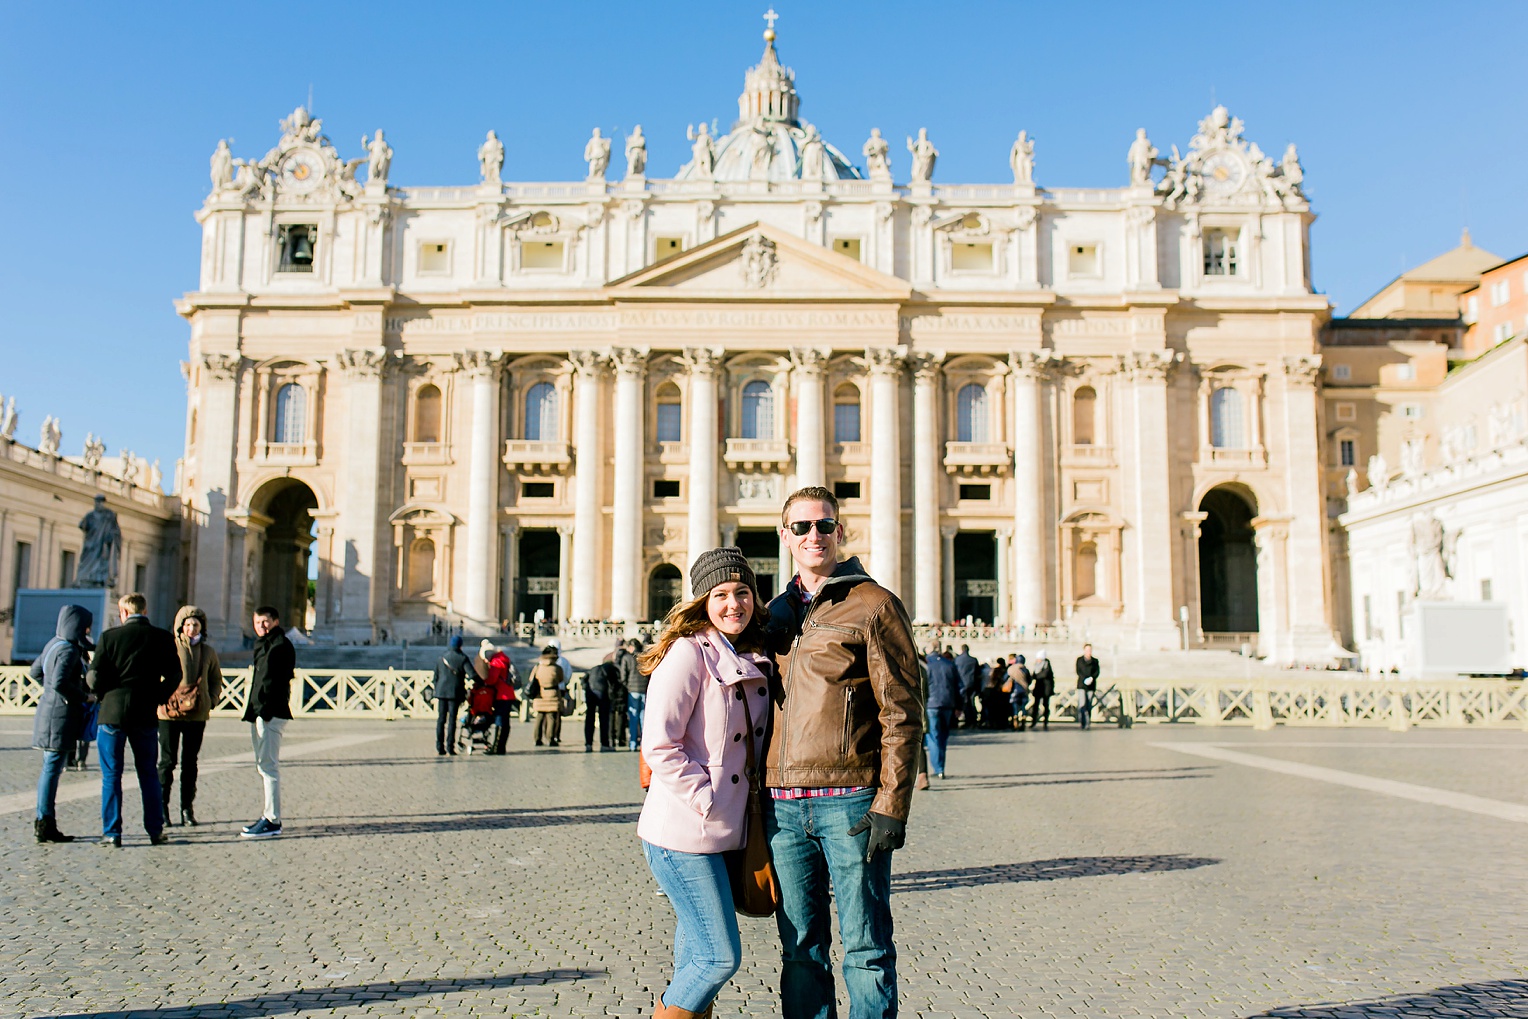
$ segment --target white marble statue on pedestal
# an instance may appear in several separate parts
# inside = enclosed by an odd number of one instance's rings
[[[82,456],[82,461],[87,468],[93,470],[98,470],[106,449],[105,444],[91,433],[87,433]]]
[[[163,487],[163,474],[160,459],[155,459],[149,467],[147,487],[156,492],[161,492]]]
[[[120,455],[121,465],[120,476],[127,484],[136,486],[138,477],[140,473],[140,463],[135,454],[129,450],[124,450]]]
[[[610,158],[611,140],[602,136],[599,128],[595,126],[583,152],[583,158],[588,164],[587,180],[604,180]]]
[[[1419,600],[1448,600],[1451,596],[1451,572],[1448,565],[1446,537],[1442,523],[1430,513],[1416,513],[1411,520],[1411,550],[1413,558],[1414,586],[1412,591]]]
[[[1151,171],[1160,151],[1151,144],[1145,128],[1138,128],[1134,139],[1127,153],[1127,160],[1130,172],[1130,182],[1132,186],[1149,186],[1151,182]]]
[[[627,137],[625,144],[625,154],[627,165],[626,178],[640,178],[645,176],[645,169],[647,158],[646,140],[642,132],[641,124],[637,124],[634,129],[633,133]]]
[[[862,148],[862,153],[866,159],[867,172],[870,179],[878,181],[890,181],[892,176],[888,157],[889,144],[881,134],[879,128],[872,128],[871,134]]]
[[[714,140],[705,121],[701,121],[698,126],[691,125],[687,128],[686,137],[691,143],[693,174],[698,177],[709,178],[713,174],[715,158]]]
[[[56,455],[60,447],[62,438],[60,426],[56,418],[51,415],[47,415],[40,429],[39,450],[45,454]]]
[[[220,191],[232,185],[234,166],[230,148],[226,139],[221,139],[218,144],[210,160],[210,174],[214,192]]]
[[[827,162],[822,136],[815,125],[808,123],[805,127],[806,134],[802,144],[801,155],[801,176],[802,180],[819,181],[824,179]]]
[[[482,183],[495,184],[500,183],[505,154],[504,146],[494,130],[490,129],[477,153],[480,166]]]
[[[393,150],[385,141],[383,130],[379,128],[370,140],[363,134],[362,147],[366,149],[368,154],[368,185],[375,183],[385,185],[387,181]]]
[[[13,396],[6,400],[3,415],[0,415],[0,436],[8,440],[13,440],[18,418],[15,406],[15,397]]]
[[[928,138],[926,128],[920,128],[916,140],[910,137],[907,140],[907,147],[912,156],[911,181],[915,183],[927,183],[931,181],[936,161],[939,153]]]
[[[1389,479],[1389,469],[1387,461],[1382,454],[1375,454],[1368,458],[1366,469],[1369,487],[1375,491],[1382,492],[1388,487]]]
[[[1034,141],[1027,136],[1027,131],[1021,129],[1010,151],[1010,162],[1015,184],[1032,184],[1034,165]]]

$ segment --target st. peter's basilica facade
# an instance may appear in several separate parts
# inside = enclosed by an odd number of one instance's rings
[[[649,177],[644,136],[589,139],[586,180],[503,183],[503,145],[491,132],[478,153],[478,184],[402,188],[387,181],[392,152],[379,130],[362,158],[344,161],[304,108],[285,119],[278,146],[248,162],[219,145],[204,207],[200,287],[177,305],[191,326],[187,450],[181,481],[189,507],[188,595],[208,612],[213,634],[232,638],[257,602],[272,602],[336,642],[418,637],[438,619],[486,632],[511,619],[650,621],[681,594],[687,563],[703,548],[737,543],[754,562],[767,596],[790,576],[775,530],[783,497],[799,485],[826,484],[840,497],[851,552],[923,622],[975,618],[1027,634],[1054,627],[1139,649],[1250,639],[1277,661],[1319,658],[1332,643],[1318,372],[1327,301],[1310,290],[1308,209],[1295,150],[1267,157],[1221,107],[1168,159],[1144,135],[1121,141],[1121,188],[1079,189],[1036,185],[1032,141],[1021,134],[1010,149],[1011,184],[934,184],[937,150],[922,134],[895,155],[877,130],[854,150],[837,149],[801,118],[793,74],[779,63],[771,30],[761,62],[748,72],[732,132],[691,131],[692,160],[670,178]],[[311,608],[306,588],[311,555],[318,558]]]

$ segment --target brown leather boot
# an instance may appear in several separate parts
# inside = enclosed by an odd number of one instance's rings
[[[704,1012],[699,1013],[673,1006],[668,1005],[664,1003],[660,994],[656,1000],[653,1012],[653,1019],[701,1019],[701,1017],[709,1015],[710,1007]]]

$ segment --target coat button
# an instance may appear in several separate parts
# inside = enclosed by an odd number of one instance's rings
[[[745,671],[738,667],[737,671],[738,675],[743,675]]]
[[[739,776],[735,774],[731,778],[731,782],[736,785],[739,781]]]
[[[767,696],[767,689],[764,687],[759,687],[757,692],[759,696]]]
[[[761,737],[764,731],[762,727],[756,727],[754,731],[755,735]]]
[[[735,695],[736,699],[740,700],[744,699],[744,695],[743,691],[739,689],[740,690],[735,691]]]
[[[735,734],[733,738],[735,742],[741,741],[742,734],[738,733],[740,734]]]

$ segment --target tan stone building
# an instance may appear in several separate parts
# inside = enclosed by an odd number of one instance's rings
[[[873,130],[857,167],[802,118],[794,74],[780,65],[770,32],[762,61],[748,72],[731,133],[691,132],[692,159],[671,178],[649,177],[641,131],[624,140],[625,174],[609,181],[610,139],[590,138],[584,180],[502,183],[503,144],[491,132],[478,153],[479,182],[453,187],[394,187],[381,131],[362,160],[344,161],[304,109],[287,118],[275,149],[236,168],[226,145],[213,156],[213,190],[197,215],[204,232],[200,287],[177,306],[191,327],[186,492],[197,516],[189,577],[216,634],[236,632],[257,600],[302,612],[304,579],[315,572],[314,629],[338,642],[417,636],[439,619],[481,630],[541,612],[555,620],[651,621],[680,596],[688,561],[720,541],[744,547],[769,594],[789,578],[775,530],[781,498],[798,485],[826,484],[839,494],[852,552],[924,622],[971,617],[1032,636],[1055,627],[1141,649],[1249,639],[1277,660],[1318,660],[1332,642],[1318,348],[1329,305],[1309,286],[1309,209],[1294,148],[1268,159],[1222,107],[1201,121],[1181,158],[1162,159],[1143,132],[1122,154],[1121,188],[1039,187],[1031,142],[1022,133],[1010,149],[1011,183],[935,184],[933,142],[909,139],[910,173],[896,184],[888,141]]]

